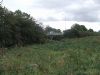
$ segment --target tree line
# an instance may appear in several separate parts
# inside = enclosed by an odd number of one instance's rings
[[[43,43],[44,41],[45,36],[43,27],[38,23],[37,23],[35,19],[28,14],[19,10],[17,10],[14,12],[11,11],[4,7],[0,6],[0,47],[5,47],[16,46],[20,46],[28,44],[39,43]]]
[[[54,32],[53,36],[54,38],[54,40],[59,40],[65,38],[74,38],[78,37],[77,38],[81,37],[90,36],[98,35],[99,32],[100,35],[99,31],[98,33],[96,31],[95,33],[93,29],[88,29],[83,25],[76,24],[72,25],[71,29],[65,30],[63,32],[59,29],[51,28],[53,27],[48,26],[45,28],[42,27],[42,24],[38,23],[32,16],[29,15],[31,14],[28,14],[19,10],[17,10],[14,12],[11,11],[4,7],[0,6],[0,48],[5,47],[20,46],[21,46],[37,43],[44,43],[47,39],[51,39],[47,37],[50,36],[51,38],[52,33],[51,35],[47,35],[49,34],[47,33]]]
[[[94,36],[98,35],[98,32],[96,32],[92,29],[87,29],[84,25],[80,25],[76,23],[77,24],[72,25],[71,29],[69,29],[64,31],[63,30],[64,34],[63,33],[64,37],[72,38],[77,37],[77,38],[81,37],[90,36]]]
[[[50,33],[51,31],[59,33],[63,34],[62,35],[56,36],[54,34],[54,39],[58,40],[56,39],[69,38],[79,38],[89,36],[96,36],[100,35],[100,31],[96,32],[92,29],[90,29],[92,28],[88,29],[83,25],[81,25],[76,23],[72,25],[70,29],[64,30],[62,33],[60,29],[56,29],[48,26],[45,28],[46,33]],[[51,35],[50,34],[50,36],[51,36]],[[53,35],[52,34],[52,36],[53,36]],[[56,38],[55,39],[55,37],[56,37]]]

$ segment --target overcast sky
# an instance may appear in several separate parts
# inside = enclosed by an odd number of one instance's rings
[[[89,29],[90,28],[94,29],[96,31],[100,30],[100,0],[4,0],[3,5],[4,6],[8,8],[10,10],[14,11],[18,9],[20,9],[20,10],[29,14],[31,14],[31,16],[32,16],[37,20],[43,23],[45,25],[43,26],[49,25],[55,28],[60,28],[61,30],[68,29],[75,23],[78,23],[84,25]]]

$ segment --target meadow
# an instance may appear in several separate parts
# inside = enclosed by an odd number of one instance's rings
[[[36,44],[29,46],[23,47],[17,48],[19,47],[8,49],[7,50],[4,55],[0,58],[0,75],[100,75],[100,36],[92,36],[90,37],[79,38],[69,39],[64,39],[60,41],[49,41],[48,43],[42,44]]]

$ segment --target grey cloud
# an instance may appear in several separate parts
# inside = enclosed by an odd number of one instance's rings
[[[74,17],[73,20],[79,21],[83,21],[94,22],[99,21],[99,20],[96,15],[95,12],[90,13],[88,12],[81,12],[77,11],[79,12],[74,13]]]
[[[100,3],[100,0],[94,0],[95,3]]]
[[[75,11],[71,11],[69,12],[72,17],[66,20],[77,21],[82,21],[95,22],[100,21],[98,17],[99,13],[98,15],[99,10],[96,8],[97,9],[93,8],[92,9],[90,8],[81,8]],[[68,14],[68,11],[66,11],[66,14]]]
[[[83,21],[92,22],[96,22],[100,21],[99,19],[100,19],[99,17],[98,19],[99,13],[97,12],[100,12],[100,4],[99,6],[100,0],[93,0],[93,4],[86,4],[88,3],[92,0],[39,0],[37,4],[41,6],[43,8],[51,10],[51,9],[55,10],[56,13],[61,12],[61,13],[64,12],[65,14],[64,15],[66,16],[66,20],[69,21]],[[52,16],[50,17],[46,17],[48,18],[44,20],[46,21],[47,19],[47,21],[51,20],[52,21],[58,20],[58,19]],[[78,6],[75,8],[74,5]],[[61,19],[64,20],[64,18]]]
[[[74,4],[83,3],[83,0],[38,0],[37,3],[37,5],[48,9],[63,9],[70,5]]]

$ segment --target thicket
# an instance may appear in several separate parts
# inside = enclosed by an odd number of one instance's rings
[[[28,14],[24,12],[19,11],[21,10],[15,10],[17,11],[13,12],[4,7],[0,6],[0,48],[4,47],[19,46],[30,44],[37,43],[43,43],[45,39],[45,36],[44,31],[41,25],[38,23],[37,22],[35,19]]]

